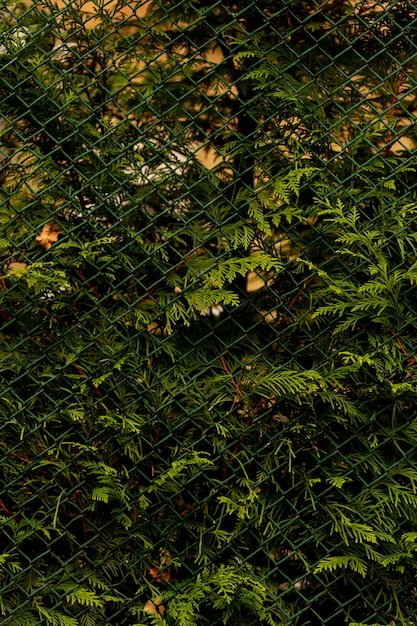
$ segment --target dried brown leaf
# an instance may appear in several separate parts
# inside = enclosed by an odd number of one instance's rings
[[[35,238],[36,243],[41,246],[47,251],[53,244],[57,242],[59,235],[62,234],[62,231],[56,223],[49,223],[44,225],[42,230],[40,234]]]
[[[165,612],[165,608],[161,601],[161,599],[157,597],[158,598],[153,598],[152,600],[148,600],[143,608],[143,610],[148,612],[155,613],[160,617],[162,617],[163,616]]]
[[[7,270],[9,274],[18,274],[20,270],[24,270],[27,266],[27,264],[22,262],[12,262],[7,265]]]
[[[163,582],[163,580],[169,581],[170,579],[170,568],[165,569],[161,570],[156,567],[152,567],[149,571],[149,573],[155,580],[155,582]]]

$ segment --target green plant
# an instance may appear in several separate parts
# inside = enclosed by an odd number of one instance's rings
[[[274,10],[270,2],[176,3],[96,2],[97,13],[88,14],[81,0],[59,6],[48,0],[36,0],[31,7],[7,2],[2,17],[0,88],[2,183],[1,193],[0,398],[2,508],[0,624],[78,626],[149,623],[186,626],[197,623],[248,626],[256,624],[415,624],[416,423],[415,284],[417,278],[415,160],[412,145],[416,132],[409,118],[414,101],[414,14],[405,0],[386,7],[288,0]]]

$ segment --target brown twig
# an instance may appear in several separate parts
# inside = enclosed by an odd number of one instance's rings
[[[7,515],[12,516],[13,514],[11,510],[7,507],[1,499],[0,500],[0,509],[6,513]]]
[[[85,517],[84,506],[81,499],[81,493],[82,493],[81,489],[78,489],[74,494],[74,501],[79,507],[82,513],[82,523],[85,541],[86,540],[88,539],[88,534],[87,525]]]
[[[75,363],[70,364],[72,365],[79,375],[83,377],[84,378],[88,379],[87,381],[90,386],[94,391],[99,398],[101,399],[103,398],[103,394],[99,387],[94,384],[92,380],[88,377],[87,373],[77,364]]]
[[[2,310],[0,310],[0,316],[7,322],[12,320],[12,317],[4,311]]]
[[[245,400],[245,396],[239,386],[234,379],[232,374],[227,365],[224,358],[220,356],[220,360],[222,364],[223,368],[226,373],[230,378],[232,384],[236,390],[237,391],[237,395],[244,401]]]
[[[390,334],[393,336],[395,341],[398,345],[403,356],[407,358],[409,364],[413,363],[416,359],[414,357],[410,357],[410,356],[400,339],[393,329],[389,329]]]
[[[393,139],[389,141],[388,135],[386,140],[390,142],[386,144],[384,151],[384,157],[388,156],[389,152],[392,147],[396,142],[400,141],[400,139],[408,133],[410,129],[414,124],[410,124],[398,135]]]
[[[232,384],[236,390],[237,394],[234,399],[231,407],[230,412],[232,411],[239,398],[245,403],[245,396],[239,386],[234,379],[232,374],[225,361],[224,357],[220,357],[221,364],[224,370],[229,377]],[[240,441],[242,438],[242,434],[236,443],[234,448],[232,452],[229,456],[227,464],[224,465],[222,469],[222,479],[226,480],[228,476],[229,470],[230,465],[234,458],[237,454],[240,448]]]
[[[0,446],[7,451],[7,452],[10,456],[19,460],[27,464],[30,464],[32,461],[29,459],[25,457],[23,457],[9,449],[6,444],[2,443],[0,443]]]
[[[96,300],[99,300],[100,296],[99,292],[89,283],[88,282],[85,276],[82,271],[81,269],[80,271],[79,269],[78,274],[80,278],[87,287],[89,288]]]
[[[314,276],[313,276],[308,279],[304,285],[300,287],[300,288],[290,303],[287,307],[287,308],[290,312],[291,310],[297,301],[303,291],[314,281],[316,277]]]
[[[236,443],[233,449],[228,458],[227,464],[225,463],[222,469],[222,478],[224,481],[228,478],[230,465],[233,461],[233,460],[237,455],[240,449],[240,441],[242,437],[239,437],[239,439]]]
[[[406,76],[406,67],[407,66],[403,65],[400,71],[395,89],[391,99],[390,107],[391,109],[391,117],[395,112],[395,108],[398,102],[398,98],[401,88]],[[391,129],[388,129],[386,140],[386,144],[382,154],[384,158],[388,157],[388,156],[393,144],[405,134],[405,131],[396,139],[392,140],[392,134]]]

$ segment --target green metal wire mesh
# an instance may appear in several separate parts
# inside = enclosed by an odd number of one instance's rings
[[[416,7],[405,0],[172,1],[82,0],[6,2],[1,6],[0,69],[1,266],[0,287],[0,446],[1,452],[0,625],[121,626],[145,624],[254,626],[258,625],[415,624],[417,612],[416,560],[417,536],[416,259]]]

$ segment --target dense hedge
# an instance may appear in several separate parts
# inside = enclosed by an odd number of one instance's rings
[[[252,626],[259,624],[414,624],[417,611],[415,577],[417,483],[416,356],[416,197],[413,112],[415,104],[415,9],[403,0],[385,4],[288,0],[275,5],[268,0],[226,2],[97,2],[94,14],[79,0],[58,5],[48,0],[36,0],[28,7],[6,1],[1,17],[0,68],[1,161],[0,402],[2,509],[0,625],[94,626],[139,624]]]

